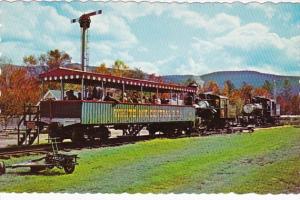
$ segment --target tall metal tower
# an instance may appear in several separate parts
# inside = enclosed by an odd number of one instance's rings
[[[91,21],[90,17],[95,15],[102,14],[102,10],[98,10],[93,12],[81,15],[79,18],[70,20],[72,21],[70,22],[73,23],[79,22],[81,29],[81,65],[82,71],[86,71],[86,65],[88,61],[88,56],[89,58],[88,52],[86,51],[88,39],[87,35],[87,31],[90,26]]]

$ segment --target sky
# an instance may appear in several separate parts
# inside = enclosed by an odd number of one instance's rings
[[[179,74],[188,74],[199,75],[221,70],[255,70],[261,72],[289,75],[300,75],[300,3],[282,3],[278,4],[268,3],[263,4],[253,3],[248,4],[236,3],[231,4],[211,3],[133,3],[77,2],[0,2],[0,48],[1,56],[11,59],[14,64],[22,64],[23,57],[27,55],[39,55],[53,49],[58,49],[67,52],[72,58],[72,62],[80,62],[80,31],[79,24],[71,24],[70,19],[77,18],[83,13],[101,9],[103,14],[91,18],[91,26],[89,30],[89,65],[97,66],[102,63],[111,66],[116,59],[121,59],[131,67],[139,68],[148,73],[154,73],[162,75]]]

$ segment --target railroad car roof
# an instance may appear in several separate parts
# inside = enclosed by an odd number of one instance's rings
[[[165,91],[169,91],[171,90],[177,92],[191,92],[195,93],[197,89],[193,87],[188,87],[176,84],[158,82],[146,80],[130,78],[107,75],[91,72],[84,72],[84,71],[65,68],[56,68],[56,69],[40,74],[40,79],[44,81],[60,82],[62,79],[66,83],[81,84],[82,77],[86,83],[101,83],[101,82],[105,83],[105,86],[118,88],[122,88],[124,83],[126,89],[134,89],[139,90],[142,86],[144,91],[156,91],[156,89],[160,90],[161,92]]]

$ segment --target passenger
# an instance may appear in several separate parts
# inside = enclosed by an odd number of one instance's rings
[[[156,95],[153,95],[151,101],[151,103],[155,104],[156,99],[157,99]]]
[[[104,99],[104,101],[110,101],[115,103],[119,103],[121,101],[116,100],[118,99],[113,98],[111,93],[109,92],[107,92],[107,94]]]
[[[77,98],[74,94],[74,91],[72,90],[70,90],[66,92],[67,98],[67,100],[77,100]]]
[[[156,104],[161,104],[161,100],[155,95],[153,95],[153,103]]]
[[[134,93],[133,95],[132,102],[137,104],[138,102],[139,104],[139,99],[137,93]]]
[[[169,104],[169,100],[164,98],[161,99],[161,104]]]
[[[93,92],[91,88],[89,87],[87,91],[87,96],[86,94],[87,99],[86,97],[87,100],[92,100],[93,98]]]
[[[103,89],[99,87],[97,87],[97,99],[102,100],[103,96]]]
[[[82,99],[82,95],[81,92],[78,92],[78,98],[76,99],[81,100]]]
[[[159,98],[157,98],[155,102],[155,104],[161,104],[161,99]]]
[[[148,98],[147,100],[146,96],[143,96],[141,102],[142,103],[148,103]]]
[[[92,99],[98,99],[97,90],[95,86],[94,85],[92,92]]]
[[[193,105],[193,97],[192,93],[188,93],[188,96],[187,96],[185,104],[188,105]]]
[[[125,103],[129,103],[128,102],[127,94],[124,92],[122,96],[121,101]]]
[[[196,97],[194,104],[192,105],[196,108],[197,108],[201,107],[199,105],[200,100],[197,98]]]
[[[133,101],[131,97],[128,97],[127,99],[127,103],[133,103]]]

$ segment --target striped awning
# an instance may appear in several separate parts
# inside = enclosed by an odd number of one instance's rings
[[[150,88],[154,89],[166,90],[170,90],[180,92],[191,92],[195,93],[198,88],[192,87],[188,87],[176,84],[165,83],[139,79],[130,78],[107,75],[91,72],[84,72],[84,71],[65,68],[56,68],[56,69],[40,74],[40,79],[44,81],[57,82],[62,80],[67,83],[76,83],[80,84],[82,78],[88,82],[99,82],[110,83],[114,85],[121,85],[137,87],[142,87],[145,89]]]

